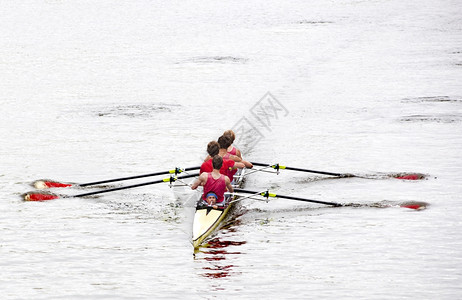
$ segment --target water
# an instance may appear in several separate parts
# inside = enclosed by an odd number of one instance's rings
[[[0,289],[3,299],[123,299],[184,298],[185,294],[194,299],[234,298],[453,299],[460,298],[462,273],[460,202],[462,91],[460,86],[462,54],[462,7],[458,1],[317,1],[191,2],[91,2],[51,1],[1,2],[0,35],[0,101],[3,113],[0,119],[1,190]],[[194,194],[187,189],[156,185],[105,194],[92,198],[69,198],[39,203],[21,201],[21,194],[33,190],[32,181],[46,178],[79,183],[147,173],[178,167],[197,166],[204,155],[206,143],[231,126],[245,128],[245,119],[257,128],[252,137],[262,137],[254,147],[249,139],[242,139],[242,149],[249,160],[374,177],[403,172],[427,174],[426,180],[412,182],[393,179],[332,178],[283,170],[280,175],[260,173],[247,178],[246,189],[269,189],[277,193],[334,202],[362,204],[366,206],[336,208],[281,199],[264,202],[244,200],[235,214],[236,220],[216,234],[210,245],[194,253],[190,241]],[[252,113],[254,105],[269,91],[288,112],[280,111],[265,128]],[[398,207],[374,208],[366,205],[377,203],[399,203],[409,201],[428,202],[428,209],[417,211]],[[57,192],[73,195],[87,190],[74,188]]]

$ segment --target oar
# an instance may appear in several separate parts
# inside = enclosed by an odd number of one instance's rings
[[[334,176],[344,178],[352,177],[365,178],[370,179],[367,177],[346,173],[338,173],[322,171],[313,170],[293,167],[285,166],[278,164],[269,164],[254,162],[252,162],[253,165],[258,166],[270,167],[278,171],[281,169],[291,170],[296,171],[312,173],[326,175]],[[392,177],[397,179],[408,180],[415,180],[424,179],[426,175],[420,174],[398,174],[394,175],[390,175],[386,177]]]
[[[306,169],[291,167],[285,166],[278,164],[269,164],[254,162],[252,162],[253,165],[258,166],[262,166],[266,167],[268,166],[278,171],[278,170],[282,169],[298,171],[312,173],[327,175],[341,177],[356,177],[356,176],[352,174],[332,173],[334,172],[319,171]]]
[[[200,169],[200,165],[196,167],[186,168],[176,168],[172,170],[162,171],[154,173],[118,178],[105,180],[86,183],[80,184],[74,184],[55,182],[56,181],[40,180],[35,182],[34,185],[37,189],[64,187],[76,186],[83,187],[95,185],[100,184],[109,183],[128,180],[156,176],[158,175],[173,174],[177,175],[183,172]]]
[[[233,190],[236,192],[249,193],[256,195],[259,195],[267,198],[270,197],[274,197],[286,199],[302,201],[315,203],[329,205],[337,207],[343,206],[343,204],[333,202],[329,202],[304,198],[289,196],[287,196],[271,193],[268,192],[270,191],[260,192],[253,191],[237,188]]]
[[[344,204],[340,203],[323,201],[310,199],[291,196],[287,196],[271,193],[268,191],[263,192],[259,192],[242,189],[237,188],[233,190],[236,192],[247,193],[254,194],[250,196],[259,195],[266,198],[273,197],[294,200],[315,203],[334,206],[335,207],[375,207],[379,208],[392,207],[400,207],[418,210],[425,209],[428,205],[428,203],[419,201],[410,201],[397,204],[384,204],[378,203],[370,205],[366,204],[362,204],[352,203]]]
[[[27,201],[40,201],[51,200],[60,198],[81,197],[95,195],[109,192],[116,191],[133,188],[150,185],[165,182],[169,182],[171,183],[177,180],[182,179],[198,176],[200,174],[190,174],[185,176],[175,177],[171,176],[171,177],[149,182],[126,186],[108,189],[97,191],[80,194],[70,196],[53,194],[51,193],[37,193],[31,192],[24,195],[24,199]]]
[[[253,199],[258,200],[260,199],[253,198],[251,197],[258,196],[265,193],[265,191],[261,191],[263,192],[256,192],[246,196],[238,194],[234,192],[235,193],[228,193],[228,195],[238,196],[238,198],[234,200],[230,201],[230,203],[233,203],[247,199]]]

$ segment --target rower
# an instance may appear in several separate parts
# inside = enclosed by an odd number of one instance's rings
[[[205,172],[200,175],[191,186],[191,189],[195,190],[199,186],[204,186],[203,191],[202,200],[206,202],[210,206],[216,209],[220,204],[224,204],[224,194],[227,190],[232,193],[233,189],[230,179],[226,176],[220,173],[223,163],[223,159],[220,155],[215,155],[212,160],[212,164],[213,168],[212,172]]]
[[[227,149],[232,145],[232,140],[229,136],[225,135],[223,135],[218,138],[218,143],[220,147],[219,154],[221,156],[225,159],[230,159],[235,161],[236,162],[240,162],[244,164],[246,168],[253,168],[253,164],[245,160],[244,160],[238,156],[230,154]]]
[[[204,162],[201,166],[200,171],[200,175],[204,172],[212,172],[213,168],[212,161],[212,157],[219,155],[220,145],[215,141],[210,141],[207,146],[207,150],[208,154],[209,154]],[[221,174],[228,176],[231,181],[233,180],[233,175],[236,173],[237,169],[241,169],[245,167],[244,163],[238,162],[233,161],[235,160],[227,159],[223,159],[223,163],[220,170]]]
[[[226,130],[223,134],[223,136],[227,136],[230,137],[231,141],[231,145],[227,148],[227,152],[231,154],[239,157],[242,159],[241,151],[234,146],[233,145],[234,141],[236,136],[233,130]]]
[[[232,143],[232,139],[228,136],[227,135],[223,135],[218,139],[218,143],[220,147],[219,154],[221,156],[225,159],[229,159],[242,164],[247,168],[253,168],[253,164],[235,155],[231,155],[231,154],[227,152],[227,150]],[[233,178],[237,171],[237,169],[233,169],[235,170],[230,170],[227,174],[227,176],[231,179]]]

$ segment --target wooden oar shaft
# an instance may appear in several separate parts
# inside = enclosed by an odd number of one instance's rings
[[[115,188],[107,189],[99,191],[85,193],[72,196],[73,197],[81,197],[94,195],[104,193],[121,190],[133,188],[150,185],[165,182],[169,182],[168,179],[160,179],[162,180],[158,180],[150,182],[143,183],[132,185]],[[200,174],[190,174],[188,175],[180,176],[176,178],[174,176],[173,181],[174,181],[178,179],[183,179],[197,176]]]
[[[310,199],[297,197],[292,196],[288,196],[276,194],[269,193],[268,196],[273,197],[287,199],[300,201],[316,203],[320,204],[336,206],[336,207],[343,206],[343,205],[339,203],[323,201]],[[256,194],[260,194],[261,196],[265,196],[265,192],[261,193],[260,192],[247,190],[237,188],[233,190],[236,192],[249,193]]]
[[[163,171],[154,173],[139,175],[127,177],[118,178],[105,180],[92,182],[81,184],[78,185],[82,187],[100,184],[115,182],[120,181],[149,177],[161,175],[170,174],[174,173],[174,170],[170,170],[168,171]],[[186,170],[196,170],[200,169],[200,165],[196,167],[189,168],[183,169]]]
[[[354,175],[349,174],[335,173],[331,172],[321,171],[306,169],[291,167],[285,166],[281,166],[278,168],[283,169],[297,171],[312,173],[318,174],[335,176],[342,177],[354,177]],[[274,168],[277,166],[275,165],[267,164],[255,162],[252,162],[253,165],[260,166],[270,166]]]

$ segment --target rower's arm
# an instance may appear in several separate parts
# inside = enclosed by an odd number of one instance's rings
[[[229,192],[233,193],[234,191],[230,181],[229,177],[225,176],[225,180],[226,186]]]
[[[206,173],[202,173],[193,183],[191,186],[192,191],[193,190],[197,189],[197,187],[201,185],[202,187],[205,183],[207,179],[206,180],[206,176],[205,178]]]
[[[242,169],[246,166],[241,162],[235,162],[233,168],[234,169]]]
[[[246,168],[253,168],[253,164],[251,162],[244,160],[243,160],[240,162],[244,164]]]
[[[237,156],[242,159],[242,156],[240,150],[236,148],[236,156]]]
[[[239,157],[234,155],[229,155],[229,158],[227,158],[236,162],[240,162],[243,160]]]
[[[248,161],[244,160],[238,156],[232,155],[231,155],[229,159],[230,159],[236,162],[237,163],[239,163],[243,164],[246,168],[253,168],[253,164]],[[237,167],[240,168],[242,167]]]

